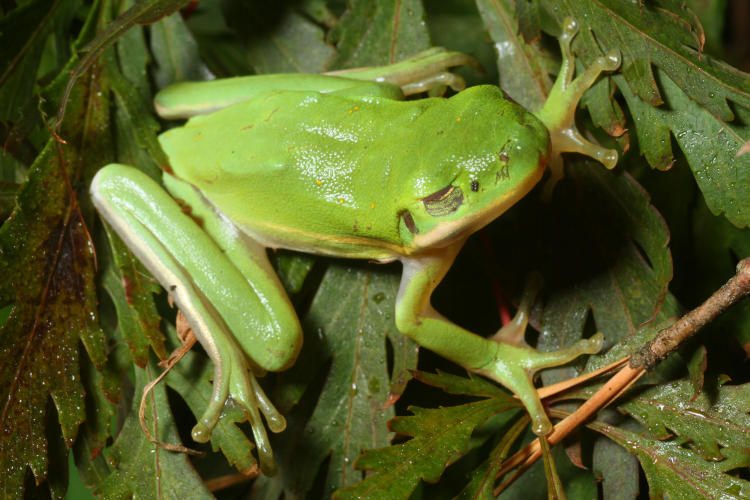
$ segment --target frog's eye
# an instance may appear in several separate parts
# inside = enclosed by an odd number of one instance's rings
[[[479,189],[479,185],[478,181],[474,180],[471,184],[471,189],[473,192],[477,192]]]
[[[454,212],[463,203],[463,191],[458,187],[450,185],[423,199],[424,205],[428,214],[435,217],[444,216]]]

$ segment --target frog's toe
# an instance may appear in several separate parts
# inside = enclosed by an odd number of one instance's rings
[[[603,345],[603,336],[600,332],[587,339],[582,339],[578,341],[571,347],[546,352],[542,352],[531,349],[527,359],[528,364],[527,367],[533,372],[545,368],[559,366],[567,363],[585,354],[594,354],[600,351]]]
[[[500,383],[512,391],[521,401],[529,413],[532,423],[532,431],[538,435],[547,435],[552,429],[552,425],[540,400],[532,378],[535,372],[541,369],[565,364],[584,354],[593,354],[600,351],[603,345],[603,336],[600,332],[589,338],[580,340],[570,347],[548,352],[541,352],[526,346],[517,346],[504,343],[493,343],[494,354],[491,362],[479,369],[473,370]]]
[[[277,467],[264,422],[261,417],[262,413],[270,429],[274,432],[283,431],[286,427],[286,422],[283,416],[278,412],[264,392],[252,371],[247,360],[240,352],[233,353],[233,367],[230,377],[230,397],[244,409],[252,430],[261,468],[266,476],[276,475]]]
[[[251,427],[259,458],[261,468],[268,477],[276,474],[277,468],[261,413],[262,413],[270,429],[274,432],[282,432],[286,426],[285,418],[279,413],[265,394],[252,371],[248,361],[240,349],[222,353],[219,357],[220,361],[214,361],[214,376],[212,393],[207,407],[192,430],[192,438],[198,442],[208,442],[224,408],[226,401],[231,398],[236,404],[243,408]]]
[[[230,392],[230,379],[229,374],[225,372],[223,363],[214,363],[214,372],[212,393],[207,407],[198,421],[191,431],[192,438],[197,442],[205,443],[210,440],[212,430],[218,421],[222,410]]]

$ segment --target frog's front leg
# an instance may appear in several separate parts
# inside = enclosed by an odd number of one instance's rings
[[[301,346],[301,329],[295,313],[267,260],[263,249],[244,240],[241,234],[204,204],[195,200],[201,196],[189,186],[178,193],[191,205],[194,216],[201,218],[202,228],[153,180],[138,170],[128,166],[112,164],[102,168],[91,183],[92,199],[99,212],[157,279],[170,293],[187,319],[195,335],[214,364],[213,394],[192,432],[195,441],[207,442],[228,397],[245,408],[251,424],[263,470],[268,474],[275,472],[275,464],[260,413],[264,415],[270,429],[275,432],[283,430],[286,422],[266,397],[255,378],[252,368],[276,371],[291,366]]]
[[[427,348],[471,371],[481,374],[498,382],[516,394],[530,413],[533,431],[540,436],[551,432],[552,426],[540,401],[532,380],[534,373],[540,369],[564,364],[583,354],[597,353],[603,344],[601,335],[579,341],[571,347],[551,352],[540,352],[521,343],[514,345],[506,341],[519,336],[519,328],[525,328],[530,300],[520,309],[514,321],[499,331],[495,337],[488,339],[472,333],[454,324],[434,310],[430,304],[430,297],[434,289],[447,272],[464,241],[445,248],[432,250],[419,255],[402,258],[404,270],[396,304],[396,322],[399,330]]]

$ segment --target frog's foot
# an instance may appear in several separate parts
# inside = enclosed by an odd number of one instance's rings
[[[285,429],[286,421],[269,400],[260,386],[248,362],[240,348],[220,352],[220,360],[214,360],[214,370],[213,391],[208,406],[192,430],[192,438],[198,442],[207,442],[210,438],[212,430],[217,423],[226,401],[230,398],[242,407],[245,411],[251,426],[258,453],[261,468],[268,477],[276,474],[277,468],[264,423],[260,416],[262,412],[271,431],[277,433]]]
[[[562,61],[560,72],[543,108],[534,113],[545,125],[549,131],[553,153],[570,152],[581,153],[597,160],[607,168],[613,168],[617,162],[617,151],[604,148],[584,138],[577,129],[574,121],[576,108],[585,91],[591,87],[602,72],[616,70],[620,64],[620,56],[617,50],[610,51],[606,56],[599,57],[584,72],[574,79],[575,61],[571,49],[571,42],[578,30],[577,24],[571,17],[564,21],[563,34],[560,38]]]
[[[326,73],[330,75],[338,75],[358,79],[392,83],[401,87],[403,94],[408,95],[443,89],[447,86],[458,92],[465,88],[465,81],[458,75],[451,73],[448,69],[458,66],[469,66],[475,73],[484,74],[483,69],[476,59],[466,54],[448,50],[442,47],[432,47],[401,61],[383,66],[335,71]]]
[[[584,354],[594,354],[602,348],[603,336],[599,333],[588,339],[584,339],[567,348],[548,352],[540,352],[525,344],[524,335],[529,317],[529,312],[542,285],[541,275],[532,272],[527,278],[519,307],[512,321],[503,327],[491,338],[495,343],[497,350],[490,363],[475,371],[499,382],[513,391],[519,398],[530,413],[534,432],[539,435],[544,435],[550,432],[552,427],[533,384],[533,377],[536,371],[546,368],[565,364]]]
[[[515,346],[504,343],[494,343],[496,351],[492,361],[482,368],[473,370],[498,382],[511,390],[523,403],[530,415],[532,422],[532,431],[538,435],[547,435],[552,429],[552,425],[544,409],[533,383],[533,376],[535,372],[541,369],[565,364],[584,354],[593,354],[599,351],[603,344],[603,337],[600,332],[588,339],[584,339],[579,341],[571,347],[549,352],[541,352],[526,346]]]

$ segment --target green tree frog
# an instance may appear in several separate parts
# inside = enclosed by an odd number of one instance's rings
[[[471,61],[466,55],[434,50],[395,65],[337,75],[265,75],[172,85],[156,96],[155,105],[160,116],[171,118],[191,117],[182,127],[171,129],[158,138],[170,161],[163,175],[164,188],[134,167],[111,163],[99,171],[91,185],[92,200],[103,217],[172,296],[214,364],[212,399],[192,431],[195,441],[206,442],[229,397],[247,410],[264,471],[273,472],[273,459],[260,412],[273,432],[282,431],[286,423],[260,388],[254,374],[287,369],[295,360],[303,342],[299,320],[267,257],[266,248],[282,248],[322,255],[404,264],[394,315],[398,329],[427,349],[504,385],[518,396],[531,415],[534,432],[543,436],[552,428],[531,380],[536,370],[569,362],[581,354],[598,352],[602,343],[600,335],[555,352],[538,352],[517,339],[525,326],[525,310],[491,339],[478,336],[447,320],[431,307],[430,296],[448,270],[466,239],[528,193],[540,180],[547,164],[558,165],[559,152],[571,151],[589,155],[612,168],[618,156],[584,139],[574,126],[574,113],[580,98],[602,72],[617,69],[620,58],[613,52],[599,59],[575,79],[570,43],[576,31],[575,21],[568,21],[561,36],[562,68],[544,107],[533,113],[506,99],[496,86],[473,86],[452,96],[405,100],[403,95],[446,84],[460,88],[461,80],[446,68]]]

